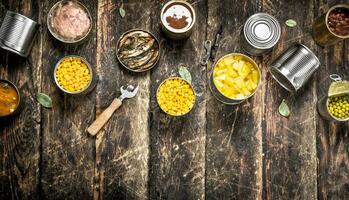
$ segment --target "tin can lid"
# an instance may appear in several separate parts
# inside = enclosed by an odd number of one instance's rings
[[[254,47],[258,49],[268,49],[273,47],[278,41],[280,37],[281,33],[281,27],[278,21],[272,16],[266,13],[257,13],[248,18],[244,26],[244,35],[247,41]]]

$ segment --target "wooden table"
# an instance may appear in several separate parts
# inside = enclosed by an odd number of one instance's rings
[[[190,1],[197,11],[197,23],[191,38],[183,42],[176,42],[166,39],[160,31],[159,14],[163,1],[153,1],[125,0],[123,4],[126,11],[125,19],[119,16],[120,1],[82,0],[92,13],[94,25],[90,40],[78,46],[67,46],[57,41],[49,34],[46,24],[46,17],[50,7],[57,1],[15,0],[2,0],[0,4],[0,20],[4,17],[6,10],[18,11],[40,22],[41,27],[30,55],[26,60],[0,49],[0,77],[15,81],[25,96],[25,107],[19,115],[8,121],[2,121],[0,131],[0,199],[205,199],[349,199],[349,123],[330,123],[321,119],[316,110],[316,101],[324,94],[330,82],[329,74],[338,73],[349,78],[349,41],[339,43],[332,47],[322,48],[315,44],[311,36],[311,28],[314,20],[336,2],[348,3],[348,0],[335,1],[301,0],[282,1],[278,0],[208,0]],[[239,106],[227,106],[220,103],[212,96],[207,85],[207,76],[213,64],[203,67],[199,63],[203,50],[203,40],[213,39],[220,25],[224,26],[223,38],[218,53],[218,57],[233,52],[241,52],[239,34],[245,20],[255,12],[266,12],[275,16],[281,23],[282,30],[280,42],[271,53],[255,58],[262,71],[262,84],[255,96]],[[316,74],[302,90],[295,95],[289,94],[276,83],[267,71],[267,66],[284,50],[294,42],[302,42],[316,53],[322,64]],[[150,31],[160,38],[162,47],[160,62],[152,71],[140,74],[130,73],[118,63],[115,56],[115,47],[120,34],[131,28],[142,28]],[[186,66],[191,72],[195,89],[198,95],[196,105],[190,114],[184,117],[173,118],[161,112],[156,102],[155,91],[162,80],[177,73],[178,66]],[[99,75],[99,83],[92,93],[79,97],[72,97],[61,93],[52,80],[52,68],[62,56],[72,54],[85,56]],[[110,104],[113,98],[118,97],[120,86],[131,83],[140,85],[140,91],[136,98],[125,101],[121,109],[117,111],[103,131],[96,137],[89,136],[85,130],[100,112]],[[50,95],[54,103],[53,110],[43,108],[34,100],[38,90]],[[285,98],[291,107],[291,116],[287,119],[278,114],[278,105]],[[291,18],[299,24],[294,28],[285,27],[284,22]]]

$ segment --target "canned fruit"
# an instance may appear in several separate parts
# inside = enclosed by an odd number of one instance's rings
[[[164,81],[159,87],[157,94],[157,100],[160,107],[165,113],[175,116],[179,116],[183,115],[187,113],[191,110],[194,105],[195,101],[195,93],[193,89],[190,84],[186,81],[180,78],[171,78]]]
[[[9,115],[15,111],[18,106],[19,102],[19,96],[15,87],[11,84],[6,81],[0,81],[0,117],[8,116]]]
[[[81,58],[75,57],[71,57],[67,58],[64,58],[58,65],[56,72],[56,79],[59,85],[65,90],[69,92],[78,92],[84,90],[89,84],[91,80],[91,73],[87,65]]]
[[[349,9],[345,8],[336,8],[330,12],[328,16],[328,26],[331,32],[335,33],[337,35],[341,36],[345,36],[349,35]]]
[[[342,119],[348,119],[349,117],[349,96],[341,96],[339,97],[330,97],[329,100],[328,105],[328,109],[331,115],[337,118]]]
[[[253,94],[257,87],[259,83],[259,78],[260,74],[256,66],[248,60],[242,56],[238,55],[230,55],[223,58],[219,61],[214,69],[213,76],[214,83],[220,93],[221,92],[224,96],[233,99],[240,99],[244,98]]]

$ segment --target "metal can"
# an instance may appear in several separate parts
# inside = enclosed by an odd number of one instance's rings
[[[330,113],[329,108],[329,98],[326,94],[326,96],[324,96],[318,100],[317,107],[318,112],[323,119],[330,121],[344,122],[349,121],[349,118],[345,119],[341,119],[334,116]]]
[[[11,11],[7,11],[6,15],[2,23],[0,30],[0,47],[6,50],[10,51],[19,55],[26,58],[29,54],[33,44],[35,36],[39,27],[38,23],[32,20],[27,17],[17,13]]]
[[[148,31],[141,29],[131,29],[122,34],[118,40],[116,50],[116,56],[120,64],[130,71],[140,73],[150,70],[155,66],[156,66],[160,58],[160,51],[161,53],[160,43],[157,37],[152,33]],[[127,35],[130,33],[134,32],[138,32],[139,31],[144,32],[148,34],[155,40],[154,44],[158,45],[157,46],[158,55],[154,63],[149,67],[145,69],[141,69],[139,70],[133,69],[129,66],[123,62],[119,55],[120,50],[121,52],[120,46],[120,42],[124,39],[125,35]],[[138,57],[136,57],[131,58],[134,59]],[[137,48],[137,47],[138,46],[134,47]],[[136,41],[138,40],[133,40]]]
[[[96,74],[93,69],[89,63],[86,59],[80,56],[72,55],[68,55],[70,56],[66,56],[60,59],[55,66],[54,71],[54,80],[58,88],[65,93],[71,95],[83,95],[88,93],[92,91],[96,85],[98,81],[98,76],[97,78]],[[90,74],[90,80],[87,86],[83,89],[79,91],[75,92],[71,92],[66,90],[58,83],[57,76],[56,77],[58,67],[61,62],[67,58],[78,58],[82,60],[87,66],[89,70]]]
[[[157,90],[156,95],[157,102],[161,110],[165,113],[173,117],[179,117],[184,116],[188,114],[194,108],[196,100],[196,94],[194,88],[191,83],[190,83],[184,79],[180,77],[170,77],[166,79],[165,79],[159,86]],[[185,82],[185,83],[189,85],[190,89],[192,90],[194,94],[193,93],[194,100],[192,105],[188,111],[184,113],[177,115],[172,114],[168,112],[164,109],[162,108],[160,103],[159,100],[159,92],[161,87],[168,81],[170,81],[171,80],[180,80]]]
[[[312,32],[313,38],[318,45],[323,46],[327,46],[332,45],[342,40],[349,38],[349,34],[345,36],[338,35],[331,31],[329,27],[329,16],[332,11],[339,8],[347,10],[349,13],[349,5],[341,4],[332,7],[323,15],[316,20],[313,25],[313,30]]]
[[[88,39],[88,35],[89,36],[93,26],[93,21],[90,12],[85,5],[78,1],[74,0],[61,0],[54,4],[50,10],[47,17],[47,26],[49,31],[54,38],[64,43],[69,44],[76,44],[76,45],[80,44],[84,42]],[[60,36],[57,32],[52,26],[52,20],[58,8],[62,7],[65,5],[69,4],[72,3],[78,5],[87,15],[90,21],[90,26],[88,30],[85,34],[85,35],[76,39],[68,39]]]
[[[0,79],[0,84],[3,83],[5,83],[9,85],[16,90],[16,91],[18,98],[17,104],[15,110],[11,113],[7,115],[3,116],[0,116],[0,120],[3,119],[7,119],[14,116],[19,113],[19,112],[22,108],[23,106],[23,102],[24,102],[22,98],[22,96],[19,90],[16,85],[12,82],[8,80],[2,79]]]
[[[196,14],[194,9],[191,5],[191,4],[185,1],[181,0],[173,0],[168,2],[163,6],[163,7],[160,14],[162,31],[166,34],[165,35],[171,39],[175,40],[179,40],[189,38],[193,30],[194,25],[196,21]],[[188,14],[192,15],[190,16],[185,16],[180,19],[185,20],[185,19],[190,18],[191,20],[188,25],[184,28],[175,28],[171,27],[168,23],[165,15],[168,10],[175,5],[181,6],[186,12],[190,12]]]
[[[256,13],[248,18],[244,25],[240,35],[241,45],[244,51],[246,51],[248,54],[257,56],[272,50],[275,45],[276,45],[280,38],[281,32],[281,27],[277,19],[270,15],[266,13]]]
[[[291,46],[278,57],[269,67],[269,71],[274,79],[279,83],[282,87],[291,92],[297,92],[307,82],[314,72],[318,69],[320,65],[320,61],[316,56],[309,48],[302,44],[297,43]]]
[[[261,82],[261,72],[257,64],[253,59],[246,55],[239,53],[230,53],[232,54],[228,54],[222,57],[215,63],[210,75],[209,85],[211,92],[216,99],[221,102],[228,105],[236,105],[241,103],[253,96],[255,94],[259,87]],[[255,90],[249,95],[242,98],[230,98],[226,96],[218,90],[218,89],[214,82],[214,70],[217,66],[218,63],[220,63],[220,61],[229,56],[240,56],[245,60],[252,64],[255,69],[257,69],[259,77],[258,78],[258,84]]]

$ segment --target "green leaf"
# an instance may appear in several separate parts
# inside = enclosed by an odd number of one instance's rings
[[[122,18],[124,18],[126,14],[126,12],[123,8],[123,4],[122,4],[119,9],[119,13]]]
[[[285,23],[288,27],[293,27],[297,26],[297,22],[296,21],[292,19],[288,19]]]
[[[52,108],[52,99],[47,95],[43,93],[41,93],[39,92],[36,96],[36,100],[44,107],[48,108]]]
[[[186,67],[182,66],[178,68],[178,70],[181,77],[185,80],[191,84],[192,78],[190,73]]]
[[[287,117],[289,117],[290,113],[290,111],[289,107],[286,103],[285,99],[284,98],[282,102],[279,106],[279,112],[282,116]]]

